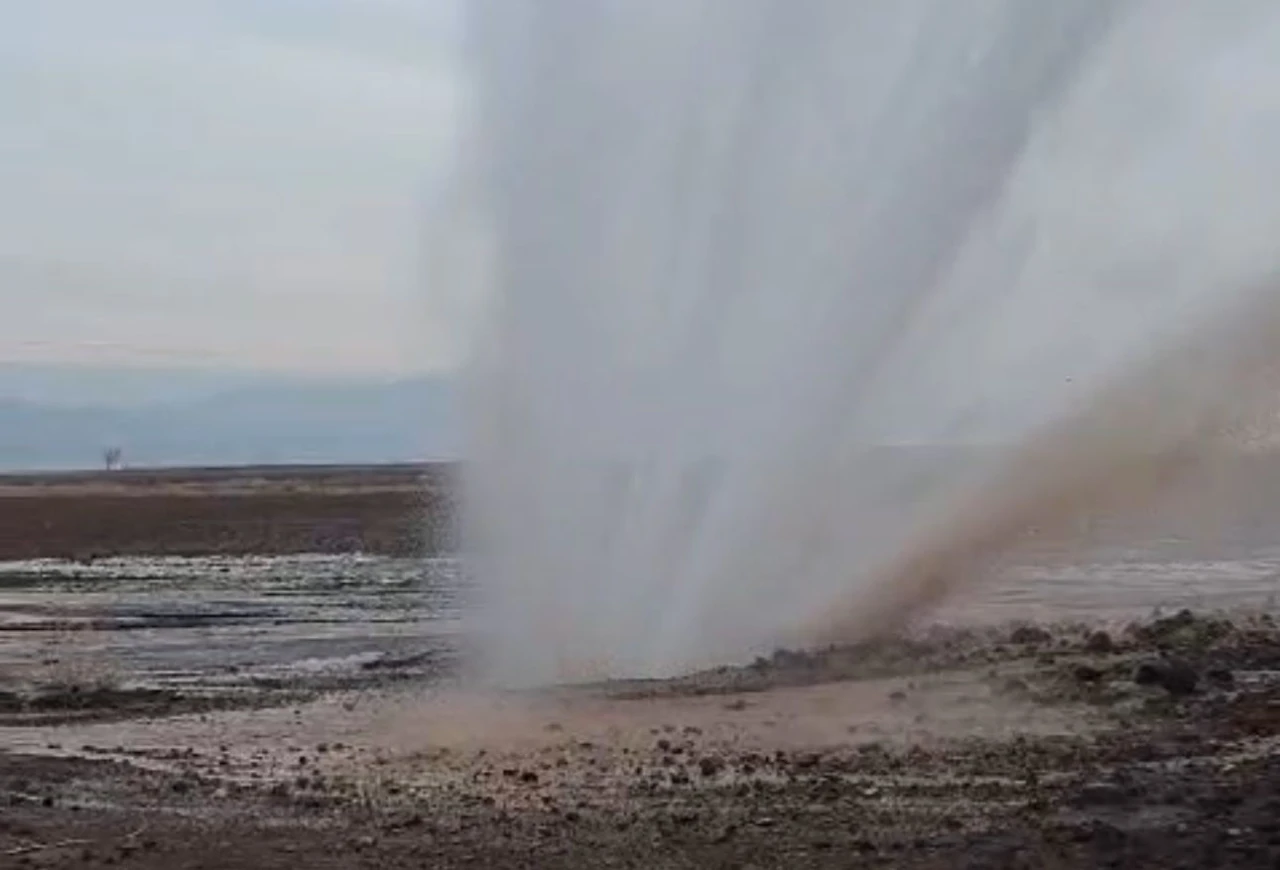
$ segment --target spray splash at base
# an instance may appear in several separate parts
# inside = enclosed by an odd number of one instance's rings
[[[510,682],[662,673],[744,657],[787,639],[848,638],[887,627],[1015,542],[1025,522],[1058,520],[1114,491],[1151,492],[1226,407],[1219,399],[1269,362],[1272,287],[1262,281],[1280,265],[1280,202],[1266,184],[1280,167],[1280,125],[1270,104],[1280,92],[1280,10],[1252,0],[1175,8],[1149,0],[1044,4],[939,0],[692,0],[670,3],[480,0],[472,5],[477,93],[476,200],[486,220],[492,313],[477,345],[467,479],[469,541],[482,588],[473,628],[494,677]],[[1228,330],[1253,325],[1247,343]]]

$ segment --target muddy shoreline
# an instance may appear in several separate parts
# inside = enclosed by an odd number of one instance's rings
[[[272,711],[177,711],[43,729],[0,729],[11,748],[0,756],[0,866],[186,868],[347,867],[756,867],[1275,867],[1280,854],[1280,631],[1270,613],[1231,618],[1185,611],[1105,633],[1080,625],[937,630],[872,648],[793,652],[664,683],[596,685],[518,699],[459,702],[422,682],[335,692]]]

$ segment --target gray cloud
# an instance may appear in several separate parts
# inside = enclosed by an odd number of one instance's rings
[[[274,368],[402,370],[447,365],[455,352],[449,322],[425,285],[421,265],[422,219],[448,167],[460,96],[455,60],[458,8],[448,0],[43,0],[36,4],[10,3],[0,41],[0,192],[0,357],[121,361],[156,359]]]

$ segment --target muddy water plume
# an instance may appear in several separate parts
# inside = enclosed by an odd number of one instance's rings
[[[1027,438],[994,473],[937,514],[939,524],[913,542],[913,547],[873,573],[874,580],[793,636],[798,644],[837,643],[900,630],[914,614],[990,573],[995,563],[1023,548],[1031,529],[1042,546],[1046,539],[1069,545],[1080,533],[1080,518],[1103,512],[1116,515],[1143,509],[1188,481],[1201,482],[1215,459],[1243,449],[1236,435],[1255,421],[1250,414],[1280,381],[1280,281],[1263,282],[1212,324],[1206,324],[1095,396],[1080,412]]]

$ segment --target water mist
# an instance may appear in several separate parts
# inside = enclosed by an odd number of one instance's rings
[[[1022,0],[471,0],[471,55],[475,89],[466,230],[490,304],[471,373],[465,524],[481,594],[472,628],[495,678],[520,682],[668,673],[741,658],[781,643],[854,638],[889,627],[1012,544],[1028,522],[1052,523],[1099,499],[1153,492],[1269,364],[1277,333],[1270,276],[1280,265],[1280,119],[1280,10],[1266,0],[1177,5],[1146,0],[1039,3]]]

